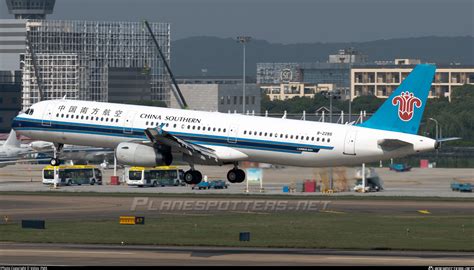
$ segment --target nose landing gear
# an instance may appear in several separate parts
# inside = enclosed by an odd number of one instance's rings
[[[53,166],[59,166],[61,161],[58,157],[57,159],[57,154],[60,153],[63,148],[64,145],[62,144],[57,144],[55,143],[53,147],[54,147],[54,155],[52,159],[50,161],[50,165]]]

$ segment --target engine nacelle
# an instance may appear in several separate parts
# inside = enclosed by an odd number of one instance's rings
[[[124,165],[137,166],[155,166],[170,165],[172,162],[172,157],[171,153],[163,153],[159,152],[155,147],[134,143],[123,142],[119,144],[115,150],[115,155],[118,162]]]

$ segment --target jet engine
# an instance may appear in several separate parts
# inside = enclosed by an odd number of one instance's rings
[[[151,146],[135,143],[124,142],[119,144],[115,150],[115,155],[118,162],[124,165],[137,166],[155,166],[170,165],[172,162],[172,156],[170,152],[165,153],[161,152],[157,149]]]

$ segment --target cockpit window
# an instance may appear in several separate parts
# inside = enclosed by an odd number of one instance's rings
[[[25,112],[25,114],[32,115],[34,111],[33,109],[27,109]]]

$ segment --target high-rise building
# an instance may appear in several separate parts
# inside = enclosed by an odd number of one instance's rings
[[[25,109],[42,99],[53,99],[62,98],[112,102],[143,100],[160,100],[170,104],[170,78],[145,25],[141,22],[78,21],[58,20],[45,20],[45,15],[52,12],[54,1],[48,0],[6,0],[11,14],[15,14],[16,20],[0,20],[0,70],[22,70],[23,74],[22,108]],[[170,25],[166,23],[149,23],[167,62],[170,62]]]
[[[10,131],[12,119],[16,116],[21,108],[21,70],[11,71],[0,71],[0,133],[6,133]]]

